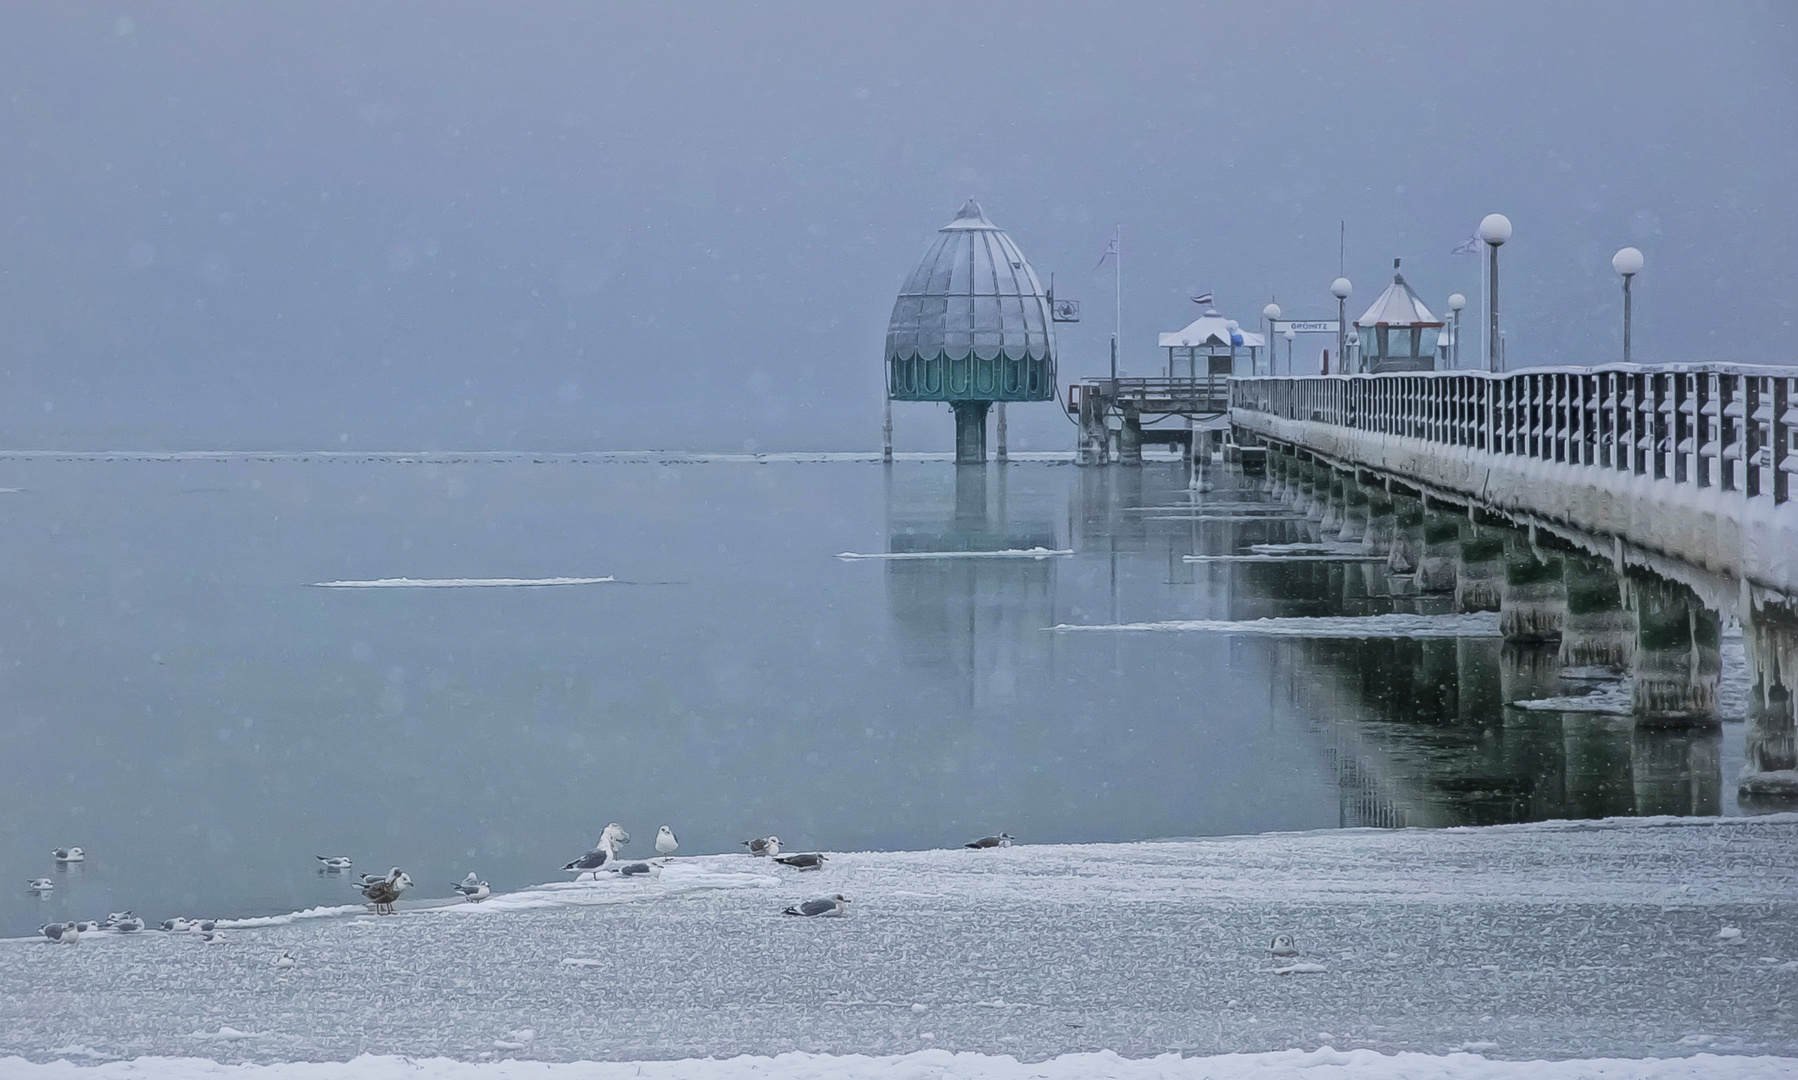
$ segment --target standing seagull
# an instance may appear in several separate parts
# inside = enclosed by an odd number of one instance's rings
[[[363,895],[374,904],[376,914],[390,914],[394,912],[394,906],[401,894],[412,886],[413,882],[399,867],[393,867],[387,878],[371,882],[363,888]]]
[[[758,857],[770,857],[777,856],[780,851],[780,839],[774,835],[769,835],[764,837],[743,841],[742,844],[748,848],[750,855]]]
[[[668,825],[664,824],[659,829],[654,843],[656,851],[663,856],[671,855],[679,846],[677,837]]]
[[[602,832],[594,848],[573,861],[564,865],[563,870],[576,872],[578,881],[580,874],[594,872],[617,860],[619,848],[630,841],[629,834],[616,822],[607,825]]]
[[[1012,844],[1013,838],[1008,834],[1003,832],[995,836],[987,836],[973,842],[965,844],[964,847],[972,849],[1009,848]]]
[[[58,864],[76,863],[84,861],[86,852],[80,847],[69,847],[53,849],[53,856]]]
[[[478,880],[476,874],[471,871],[462,882],[453,885],[454,889],[469,902],[479,902],[487,898],[491,891],[487,882]]]
[[[850,900],[842,894],[835,895],[808,900],[800,904],[786,908],[782,914],[793,916],[816,917],[845,917]]]

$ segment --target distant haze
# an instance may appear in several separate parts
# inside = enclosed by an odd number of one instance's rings
[[[1162,363],[1153,338],[1194,318],[1189,292],[1214,289],[1220,307],[1251,329],[1270,294],[1296,315],[1327,315],[1343,219],[1354,315],[1389,281],[1394,255],[1428,304],[1479,291],[1479,257],[1449,255],[1485,212],[1504,211],[1516,224],[1502,272],[1511,365],[1599,363],[1617,357],[1621,299],[1609,256],[1631,243],[1648,259],[1637,289],[1637,359],[1788,361],[1798,289],[1798,35],[1787,3],[635,5],[549,4],[77,4],[9,3],[0,31],[0,446],[57,448],[852,449],[878,445],[883,335],[895,291],[963,199],[972,195],[1086,316],[1062,335],[1061,381],[1102,371],[1112,318],[1110,272],[1093,269],[1114,225],[1123,224],[1125,369],[1149,375]],[[1013,407],[1013,446],[1064,448],[1073,431],[1052,405]],[[944,449],[952,431],[939,406],[898,407],[900,448]]]

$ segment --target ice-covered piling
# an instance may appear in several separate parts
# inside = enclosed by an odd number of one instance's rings
[[[1478,534],[1460,543],[1455,589],[1456,611],[1464,613],[1501,610],[1503,592],[1505,541],[1499,530],[1488,526],[1478,528]]]
[[[1633,710],[1639,721],[1650,723],[1717,723],[1717,691],[1721,670],[1719,613],[1707,609],[1688,586],[1643,574],[1631,574],[1629,578],[1637,619],[1636,649],[1632,664]]]
[[[1395,495],[1393,499],[1394,509],[1394,534],[1388,556],[1388,568],[1394,575],[1410,575],[1416,572],[1423,550],[1423,528],[1425,513],[1422,503],[1417,499]]]
[[[1421,593],[1452,593],[1456,586],[1456,571],[1463,524],[1461,517],[1427,512],[1422,529],[1422,544],[1416,570],[1417,587]]]
[[[1507,641],[1545,642],[1558,640],[1561,634],[1566,602],[1563,559],[1557,554],[1534,551],[1525,543],[1513,541],[1506,552],[1500,611],[1500,632]]]
[[[1742,602],[1744,641],[1751,683],[1746,720],[1746,761],[1738,781],[1739,798],[1773,810],[1798,807],[1798,704],[1794,692],[1798,677],[1798,610],[1749,596]]]
[[[1567,667],[1604,668],[1619,672],[1627,670],[1633,655],[1636,630],[1634,615],[1625,604],[1626,590],[1622,579],[1608,563],[1575,554],[1564,556],[1563,578],[1566,595],[1566,611],[1562,625],[1560,662]]]
[[[1382,487],[1368,487],[1367,523],[1362,543],[1369,555],[1389,556],[1396,529],[1395,507],[1392,497]]]
[[[1327,469],[1320,483],[1323,506],[1322,514],[1318,522],[1321,533],[1328,540],[1340,533],[1344,523],[1344,514],[1346,503],[1343,477]]]
[[[1338,541],[1344,543],[1360,543],[1365,539],[1370,513],[1370,501],[1366,488],[1355,478],[1343,478],[1343,522],[1337,537]]]

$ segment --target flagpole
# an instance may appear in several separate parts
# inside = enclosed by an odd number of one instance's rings
[[[1116,301],[1116,334],[1119,345],[1119,351],[1121,351],[1121,222],[1114,231],[1117,252],[1114,261]]]

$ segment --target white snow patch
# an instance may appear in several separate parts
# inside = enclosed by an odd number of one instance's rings
[[[1336,562],[1359,563],[1385,562],[1387,557],[1362,554],[1330,553],[1297,553],[1284,555],[1266,554],[1192,555],[1183,555],[1182,561],[1188,563],[1213,563],[1217,562],[1236,563],[1317,562]]]
[[[935,551],[876,553],[840,552],[835,558],[846,561],[860,561],[879,560],[886,561],[956,559],[1042,559],[1071,556],[1076,553],[1071,549],[1047,549],[1040,546],[1026,549],[1009,549],[990,551]]]
[[[188,1037],[196,1039],[229,1042],[243,1041],[263,1037],[258,1033],[245,1032],[228,1026],[222,1026],[215,1032],[194,1032]]]
[[[1319,974],[1327,972],[1327,968],[1323,965],[1315,963],[1297,963],[1273,969],[1272,973],[1277,975],[1300,974]]]
[[[311,583],[311,587],[345,589],[394,588],[457,588],[538,587],[589,585],[616,582],[613,576],[596,577],[500,578],[462,578],[428,579],[395,578],[364,580],[345,580]]]
[[[1377,638],[1400,637],[1433,638],[1487,638],[1499,636],[1498,613],[1483,612],[1448,615],[1392,614],[1355,617],[1273,617],[1254,620],[1185,620],[1121,624],[1059,624],[1049,629],[1056,631],[1137,631],[1204,632],[1269,636],[1320,638]]]
[[[78,1067],[67,1061],[36,1063],[18,1057],[0,1058],[0,1071],[13,1080],[214,1080],[225,1075],[246,1080],[397,1080],[427,1076],[443,1080],[709,1080],[909,1080],[925,1076],[945,1080],[1085,1080],[1092,1077],[1131,1080],[1271,1080],[1301,1076],[1311,1080],[1567,1080],[1600,1076],[1613,1080],[1772,1080],[1793,1075],[1798,1059],[1704,1054],[1668,1059],[1609,1058],[1523,1061],[1490,1060],[1475,1054],[1382,1053],[1371,1050],[1340,1051],[1326,1048],[1186,1058],[1174,1053],[1132,1060],[1110,1051],[1068,1054],[1028,1063],[1009,1056],[930,1049],[891,1057],[787,1053],[776,1056],[641,1061],[481,1061],[365,1055],[343,1062],[291,1062],[224,1066],[204,1059],[147,1057]],[[509,1042],[502,1049],[523,1049]]]

